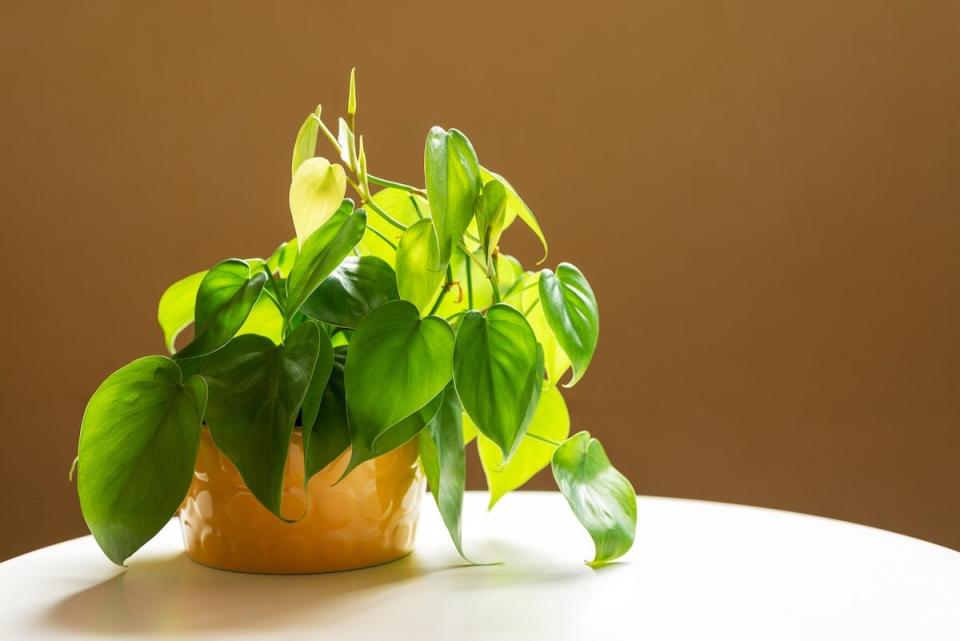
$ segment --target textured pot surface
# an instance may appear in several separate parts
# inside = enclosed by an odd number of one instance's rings
[[[275,517],[251,495],[233,464],[216,447],[207,429],[203,430],[193,482],[179,513],[186,550],[194,561],[217,568],[245,572],[289,574],[338,571],[374,565],[397,559],[412,551],[420,504],[426,484],[419,469],[417,440],[362,464],[334,487],[349,461],[349,450],[310,480],[305,492],[301,432],[295,430],[286,464],[282,508],[283,517],[298,520],[290,524]]]

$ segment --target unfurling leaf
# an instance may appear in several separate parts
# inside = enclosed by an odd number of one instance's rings
[[[542,351],[537,343],[534,333],[521,313],[508,305],[496,304],[489,309],[485,316],[475,311],[468,312],[463,318],[457,333],[454,354],[454,378],[457,391],[466,412],[482,434],[492,441],[502,452],[504,460],[509,460],[523,436],[532,417],[539,397],[543,375]]]
[[[486,261],[490,261],[505,226],[508,195],[505,187],[499,180],[494,179],[484,185],[482,192],[477,200],[475,209],[476,221],[481,247]]]
[[[386,303],[368,314],[352,334],[345,366],[345,386],[353,442],[359,441],[373,453],[375,441],[396,424],[417,412],[437,397],[451,378],[454,336],[446,320],[432,316],[421,319],[417,307],[406,301],[398,300]]]
[[[207,393],[205,382],[197,375],[182,382],[178,366],[166,357],[150,356],[135,361],[116,371],[105,380],[90,399],[82,420],[78,457],[78,489],[82,513],[97,543],[114,563],[121,564],[161,529],[176,512],[192,481]]]
[[[346,174],[339,164],[332,164],[323,157],[313,157],[303,161],[294,173],[291,183],[289,195],[289,204],[297,237],[301,247],[306,239],[326,222],[340,207],[346,192]]]
[[[427,135],[424,157],[424,171],[430,207],[437,235],[441,266],[445,266],[450,260],[452,253],[474,216],[474,205],[482,186],[479,166],[476,154],[468,139],[456,129],[446,131],[439,127],[433,127]]]
[[[282,345],[275,345],[264,337],[253,335],[240,336],[212,355],[203,366],[201,372],[209,387],[209,401],[205,418],[216,446],[236,467],[244,482],[259,502],[281,518],[281,502],[285,463],[294,424],[312,377],[318,356],[320,338],[317,323],[305,322],[290,334]]]
[[[300,310],[309,317],[338,327],[355,328],[365,315],[374,309],[387,302],[398,298],[397,280],[394,271],[385,261],[373,256],[347,257],[320,285],[308,298]]]
[[[547,257],[549,249],[545,236],[534,214],[519,196],[514,188],[500,175],[481,167],[480,170],[483,182],[487,183],[495,179],[502,182],[508,193],[506,217],[504,228],[509,227],[518,216],[533,232],[539,240],[545,253],[538,264],[542,263]]]
[[[596,299],[591,287],[581,272],[570,263],[561,263],[555,273],[547,269],[542,270],[539,283],[540,303],[547,321],[559,344],[571,361],[573,368],[573,375],[566,387],[572,387],[584,374],[591,360],[599,338],[599,313]]]
[[[554,454],[552,462],[553,473],[558,486],[577,518],[589,533],[595,544],[595,557],[589,565],[598,566],[618,558],[627,552],[634,542],[637,518],[635,493],[629,481],[611,465],[601,444],[587,432],[583,431],[576,434],[561,445]]]
[[[509,461],[504,465],[502,456],[495,444],[481,434],[478,438],[478,449],[490,494],[489,507],[493,507],[505,494],[522,486],[541,470],[549,465],[556,447],[549,441],[560,442],[568,437],[570,429],[570,417],[564,400],[558,389],[544,380],[543,391],[526,435]]]
[[[401,237],[396,256],[397,285],[400,297],[413,303],[423,313],[429,310],[430,304],[436,296],[444,277],[444,271],[440,264],[437,239],[431,219],[422,219],[410,226]]]

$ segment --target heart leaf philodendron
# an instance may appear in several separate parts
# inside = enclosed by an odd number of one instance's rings
[[[475,439],[490,492],[490,507],[550,465],[558,487],[595,544],[594,566],[619,558],[632,547],[636,525],[636,498],[630,482],[611,465],[600,443],[584,431],[570,436],[571,418],[557,383],[569,368],[571,387],[584,376],[599,341],[599,313],[595,293],[580,270],[568,263],[534,273],[500,250],[501,239],[518,219],[548,248],[539,220],[506,179],[481,165],[473,146],[460,130],[435,127],[427,133],[423,161],[425,188],[371,176],[362,137],[355,130],[356,93],[352,76],[349,107],[334,136],[321,119],[319,106],[302,122],[293,145],[289,198],[293,232],[267,258],[227,259],[175,282],[161,297],[157,314],[168,356],[150,356],[133,361],[110,375],[91,397],[82,419],[77,466],[81,509],[95,539],[110,559],[120,565],[175,516],[192,482],[202,429],[208,429],[217,448],[234,464],[253,496],[277,518],[292,522],[312,513],[293,514],[281,504],[287,463],[294,450],[303,457],[304,483],[342,457],[349,461],[342,475],[398,447],[418,448],[422,472],[457,550],[463,555],[462,520],[467,445]],[[316,154],[321,138],[332,143],[331,161]],[[293,432],[301,429],[303,448],[289,448]],[[345,197],[348,184],[360,203]]]

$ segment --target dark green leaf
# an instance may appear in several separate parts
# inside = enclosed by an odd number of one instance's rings
[[[451,378],[454,334],[445,320],[432,316],[421,319],[416,307],[407,301],[398,300],[386,303],[368,314],[352,334],[345,369],[345,385],[354,443],[361,442],[373,452],[376,439],[394,425],[423,408],[441,392]]]
[[[362,209],[353,210],[353,203],[349,199],[343,201],[341,207],[323,226],[318,229],[303,243],[299,254],[287,280],[287,301],[286,318],[292,318],[315,289],[333,272],[356,245],[364,232],[366,216]]]
[[[636,495],[629,481],[611,465],[600,442],[590,436],[589,432],[581,431],[566,441],[554,453],[552,464],[553,473],[558,486],[577,518],[587,530],[594,542],[596,550],[595,557],[589,565],[598,566],[615,559],[626,553],[633,544],[636,528]]]
[[[398,289],[400,297],[413,303],[423,313],[429,311],[431,303],[437,294],[444,277],[444,270],[439,260],[437,239],[431,219],[422,219],[410,226],[402,235],[396,255],[396,273]]]
[[[454,354],[454,377],[457,391],[465,410],[480,432],[499,447],[505,460],[509,460],[524,434],[531,418],[540,392],[543,373],[542,354],[532,330],[521,313],[508,305],[496,304],[490,308],[484,316],[475,311],[467,312],[458,329]]]
[[[325,468],[344,452],[351,444],[344,387],[344,369],[345,347],[336,348],[331,374],[324,389],[318,411],[313,422],[304,421],[304,428],[306,481]],[[311,433],[308,438],[307,431]]]
[[[209,399],[206,420],[216,445],[236,466],[248,488],[261,503],[279,517],[285,464],[293,426],[307,390],[317,360],[319,348],[319,329],[314,322],[306,322],[291,333],[282,345],[275,345],[264,337],[249,335],[237,337],[208,359],[201,371],[209,386]]]
[[[387,302],[398,298],[397,280],[393,269],[384,261],[373,256],[347,257],[320,285],[309,297],[302,306],[301,311],[310,317],[335,326],[350,328],[355,328],[362,318],[372,310]]]
[[[183,383],[177,364],[165,357],[151,356],[136,360],[109,376],[90,399],[83,417],[79,442],[78,489],[83,515],[96,541],[113,562],[121,564],[161,529],[176,512],[192,481],[207,390],[202,378],[192,376]]]
[[[437,235],[441,264],[445,266],[449,262],[452,252],[469,225],[474,213],[474,204],[482,186],[479,166],[476,154],[468,139],[456,129],[446,131],[439,127],[433,127],[427,135],[424,158],[424,170],[429,202]]]
[[[194,320],[194,310],[198,291],[207,271],[202,271],[179,280],[165,290],[159,302],[158,309],[158,320],[164,335],[164,343],[169,353],[173,354],[175,350],[175,343],[177,336]]]
[[[539,285],[540,302],[547,321],[559,344],[572,363],[573,375],[567,387],[573,386],[584,374],[591,360],[598,341],[599,333],[599,313],[596,299],[589,284],[581,272],[574,266],[568,263],[560,263],[555,274],[549,269],[542,270]]]
[[[310,442],[320,409],[324,394],[334,363],[334,351],[329,337],[325,331],[318,325],[319,340],[317,357],[307,390],[302,403],[301,410],[303,433],[303,446],[305,452],[309,451]],[[309,475],[304,479],[309,481]],[[307,321],[313,323],[317,321]]]
[[[461,519],[465,481],[465,463],[461,405],[452,382],[444,390],[439,411],[420,434],[419,439],[421,458],[430,490],[434,497],[444,522],[459,553],[466,559],[462,550]]]
[[[193,341],[177,354],[177,358],[195,357],[210,353],[220,348],[238,333],[258,300],[268,276],[258,268],[252,271],[249,262],[238,259],[229,259],[219,263],[207,272],[200,285],[197,295],[194,315],[195,335]]]

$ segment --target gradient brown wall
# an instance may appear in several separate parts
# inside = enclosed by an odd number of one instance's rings
[[[539,215],[552,243],[551,263],[568,259],[584,269],[601,299],[602,337],[590,374],[568,396],[576,427],[595,431],[640,493],[705,498],[785,508],[857,521],[960,547],[960,10],[956,2],[688,2],[482,3],[369,1],[364,3],[46,3],[6,0],[0,8],[0,188],[5,292],[1,300],[0,558],[85,532],[67,474],[84,403],[104,375],[135,357],[163,349],[154,306],[167,283],[225,257],[263,255],[293,233],[286,208],[290,146],[304,115],[320,101],[331,116],[342,109],[349,66],[359,67],[361,122],[373,172],[410,181],[420,181],[423,138],[430,124],[459,127],[469,134],[485,164],[505,173]],[[504,243],[527,262],[537,257],[533,237],[518,228]]]

